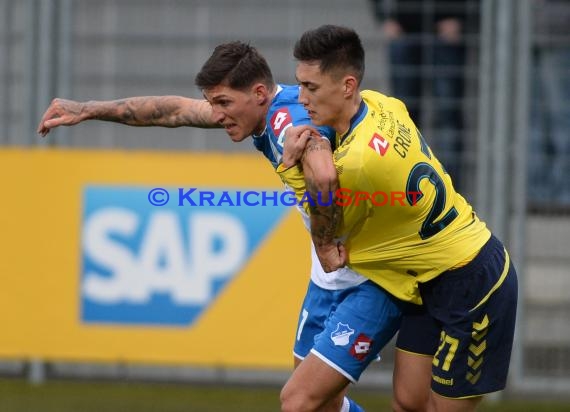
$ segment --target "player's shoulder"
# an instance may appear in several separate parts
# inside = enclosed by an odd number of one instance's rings
[[[399,161],[399,142],[398,138],[401,126],[411,127],[405,106],[397,99],[372,90],[362,90],[361,95],[363,100],[367,107],[366,115],[359,124],[353,136],[348,136],[345,142],[347,148],[350,146],[349,158],[360,167],[364,164],[381,162],[383,168],[390,168]],[[356,145],[349,145],[351,139],[359,141]],[[404,111],[400,112],[401,107]],[[406,141],[407,146],[410,143]]]
[[[280,118],[284,118],[286,114],[290,118],[302,117],[303,118],[307,116],[307,114],[303,107],[303,105],[299,103],[298,99],[299,93],[299,87],[295,85],[291,85],[277,84],[277,91],[271,103],[268,114],[270,118],[276,115]]]
[[[289,104],[287,103],[299,104],[298,100],[299,94],[299,85],[278,84],[276,85],[277,89],[276,94],[274,99],[274,103]]]
[[[368,107],[368,113],[366,125],[368,129],[373,129],[389,140],[396,139],[401,128],[414,131],[416,128],[410,116],[404,103],[398,99],[375,91],[366,90],[361,93],[363,99]]]
[[[283,134],[287,127],[307,124],[311,124],[311,120],[305,108],[299,101],[299,85],[294,85],[277,84],[277,92],[270,106],[267,116],[267,122],[269,126],[269,131],[282,139],[284,137]],[[332,143],[336,135],[333,128],[325,126],[316,127],[324,137],[325,135]]]
[[[386,95],[377,91],[371,90],[364,90],[360,93],[362,97],[368,106],[375,109],[407,113],[407,109],[404,103],[400,100],[394,97]]]

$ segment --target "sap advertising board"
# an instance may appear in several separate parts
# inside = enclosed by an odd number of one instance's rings
[[[186,201],[179,205],[179,188],[168,188],[157,200],[169,197],[171,201],[161,206],[152,205],[150,194],[153,188],[102,186],[84,187],[81,232],[82,243],[81,304],[81,320],[85,323],[99,323],[180,326],[189,327],[213,303],[220,292],[240,271],[257,248],[284,216],[288,208],[285,204],[234,204],[230,203],[193,205]],[[210,191],[218,198],[225,192],[217,189]],[[249,189],[239,189],[245,193]]]

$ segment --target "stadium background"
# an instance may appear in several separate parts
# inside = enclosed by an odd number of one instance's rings
[[[282,383],[289,373],[290,352],[298,308],[308,276],[307,236],[293,210],[278,211],[271,224],[257,222],[267,229],[239,267],[225,278],[201,307],[197,323],[185,326],[140,320],[138,325],[108,312],[88,318],[83,287],[88,259],[85,251],[86,193],[91,189],[182,187],[279,190],[279,182],[249,143],[233,144],[221,130],[133,128],[96,121],[54,131],[43,140],[35,132],[38,121],[53,96],[85,100],[103,100],[139,95],[173,94],[200,97],[192,79],[217,43],[238,39],[252,42],[267,58],[278,82],[295,82],[292,45],[302,31],[328,22],[357,28],[367,49],[367,71],[364,86],[389,92],[384,38],[367,0],[320,0],[304,1],[222,0],[161,1],[139,0],[0,0],[0,145],[0,166],[4,190],[0,215],[2,260],[0,371],[4,377],[23,376],[36,383],[53,378],[97,378],[224,383]],[[471,24],[482,23],[468,38],[469,64],[463,68],[468,80],[462,104],[465,108],[465,150],[461,155],[466,194],[482,216],[508,244],[521,277],[519,322],[507,395],[567,396],[570,391],[570,279],[567,275],[570,238],[570,204],[530,202],[526,184],[533,54],[538,44],[533,28],[534,6],[530,0],[465,1]],[[384,361],[365,373],[361,386],[389,389],[392,347],[384,350]],[[428,141],[437,137],[437,131],[428,124],[421,128]],[[244,228],[255,231],[255,220],[245,219]],[[138,215],[147,224],[155,209]],[[188,218],[180,207],[172,212],[178,219]],[[136,210],[133,202],[114,204]],[[418,7],[430,8],[430,0],[418,2]],[[429,96],[421,102],[428,109],[431,103]]]

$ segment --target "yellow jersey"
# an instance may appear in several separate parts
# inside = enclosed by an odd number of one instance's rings
[[[405,106],[400,100],[372,91],[361,91],[362,101],[360,108],[353,118],[348,132],[337,136],[337,147],[333,154],[340,185],[337,196],[343,211],[343,224],[337,235],[345,242],[349,256],[348,266],[360,274],[372,280],[399,299],[421,305],[418,283],[427,282],[447,270],[459,266],[474,257],[491,235],[484,222],[478,219],[471,206],[461,195],[455,192],[451,179],[426,143],[409,116]],[[285,170],[277,169],[284,182],[296,192],[298,197],[306,196],[304,181],[300,168],[295,167]]]

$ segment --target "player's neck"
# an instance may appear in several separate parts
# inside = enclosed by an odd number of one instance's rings
[[[268,91],[268,100],[269,102],[267,106],[269,107],[271,103],[275,97],[277,93],[278,89],[278,85],[276,84],[274,84],[272,89]]]
[[[267,95],[267,98],[263,106],[263,116],[261,120],[260,124],[258,128],[253,134],[258,135],[262,134],[266,127],[266,118],[272,103],[276,95],[278,90],[278,86],[275,84],[273,88],[274,89],[271,89]]]
[[[354,116],[358,113],[362,99],[359,92],[358,92],[348,101],[343,110],[340,114],[339,119],[340,119],[335,128],[335,131],[341,136],[345,134],[349,131]]]

